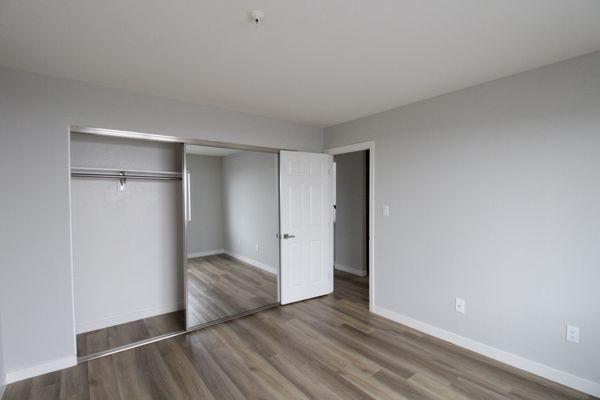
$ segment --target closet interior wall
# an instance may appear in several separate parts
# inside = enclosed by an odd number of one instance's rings
[[[124,191],[119,190],[119,179],[71,178],[72,241],[75,321],[77,334],[183,309],[182,247],[183,237],[181,180],[127,180]],[[182,171],[182,144],[127,139],[72,133],[70,145],[71,167],[108,168],[118,170]]]

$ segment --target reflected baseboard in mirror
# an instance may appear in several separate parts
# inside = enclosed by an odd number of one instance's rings
[[[187,259],[188,281],[187,322],[189,327],[193,327],[272,304],[277,302],[277,275],[256,267],[225,254],[220,254],[202,257]]]

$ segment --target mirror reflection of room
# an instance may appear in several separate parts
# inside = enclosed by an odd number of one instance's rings
[[[278,183],[278,155],[273,153],[187,145],[186,152],[187,190],[188,194],[186,218],[187,327],[194,327],[266,306],[278,302],[279,243],[277,236],[279,222]]]

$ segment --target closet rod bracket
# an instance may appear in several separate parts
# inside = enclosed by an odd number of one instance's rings
[[[120,178],[119,179],[119,191],[124,191],[125,189],[126,179],[125,175],[125,171],[120,171],[120,173],[122,177]]]

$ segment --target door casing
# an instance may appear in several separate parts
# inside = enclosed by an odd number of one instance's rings
[[[369,260],[369,310],[374,313],[375,295],[376,291],[375,284],[376,265],[375,260],[375,252],[374,248],[375,242],[375,158],[375,141],[368,141],[359,143],[325,149],[324,152],[328,154],[335,155],[367,150],[369,150],[369,211],[368,209],[369,217],[368,252]]]

